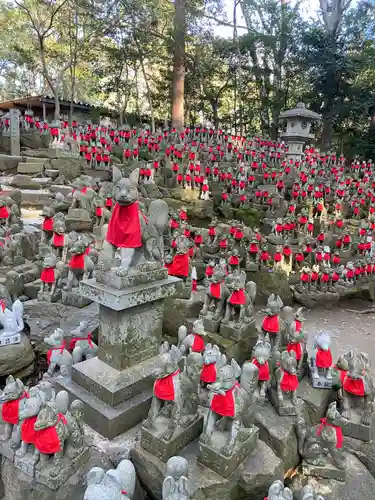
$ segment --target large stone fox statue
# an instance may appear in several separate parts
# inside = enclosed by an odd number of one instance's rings
[[[123,178],[119,169],[113,166],[113,198],[116,203],[113,210],[107,233],[106,240],[103,245],[103,253],[99,267],[104,270],[110,270],[117,249],[120,250],[121,263],[116,272],[117,276],[126,276],[131,268],[142,267],[147,270],[147,266],[139,266],[146,263],[153,263],[150,268],[162,267],[164,253],[163,234],[168,224],[168,204],[162,200],[155,200],[151,202],[147,217],[140,209],[138,199],[139,195],[135,177],[139,176],[137,170],[131,174],[130,178]]]

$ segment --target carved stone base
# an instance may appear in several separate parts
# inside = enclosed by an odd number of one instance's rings
[[[321,466],[309,464],[304,460],[302,463],[302,468],[303,474],[307,476],[311,476],[328,479],[333,479],[338,481],[345,482],[346,476],[345,469],[339,469],[331,463],[326,464],[325,466]]]
[[[258,272],[259,270],[259,263],[254,262],[250,262],[248,260],[245,267],[246,271],[251,272]]]
[[[332,379],[328,380],[325,376],[319,375],[317,379],[312,376],[312,372],[309,368],[309,374],[312,386],[317,389],[331,389],[332,387]]]
[[[241,341],[237,342],[228,339],[216,333],[207,332],[207,339],[206,343],[210,342],[211,344],[215,344],[219,347],[221,352],[229,358],[235,358],[237,362],[241,364],[245,361],[249,359],[253,348],[256,342],[256,338],[243,338]]]
[[[11,448],[11,438],[10,440],[3,442],[5,441],[0,441],[0,456],[3,456],[7,458],[12,462],[14,461],[15,453],[16,450]]]
[[[230,340],[237,342],[245,338],[250,339],[248,338],[253,338],[256,340],[258,335],[257,334],[255,318],[251,318],[253,319],[248,323],[242,322],[242,324],[238,326],[236,323],[232,322],[225,324],[221,323],[220,328],[220,335]]]
[[[91,231],[93,226],[93,222],[89,211],[79,208],[69,208],[67,216],[65,220],[66,224],[66,228],[68,232],[73,231]]]
[[[85,448],[83,451],[70,460],[68,457],[63,457],[61,461],[61,469],[56,477],[51,477],[51,473],[53,468],[53,460],[51,460],[51,463],[42,468],[35,471],[35,478],[36,482],[48,487],[53,490],[56,490],[62,485],[81,467],[88,461],[90,455],[89,453],[89,449]]]
[[[212,313],[210,312],[205,316],[200,315],[200,317],[203,321],[204,329],[209,332],[216,333],[220,330],[221,319],[217,320],[212,319]]]
[[[91,300],[81,295],[78,291],[74,291],[74,289],[70,292],[66,291],[62,291],[62,295],[61,302],[66,305],[73,306],[80,308],[82,308],[88,305],[93,302]]]
[[[131,287],[136,286],[147,284],[160,280],[164,280],[168,278],[168,270],[164,268],[160,268],[155,270],[145,272],[141,272],[136,270],[131,270],[127,276],[122,277],[116,276],[115,271],[106,272],[102,271],[96,271],[96,280],[97,282],[114,288],[120,290]]]
[[[56,290],[52,296],[50,292],[41,292],[39,291],[37,296],[37,300],[41,302],[43,301],[46,302],[52,302],[50,303],[56,302],[61,299],[62,295],[62,291],[60,290]]]
[[[15,344],[19,344],[21,341],[21,333],[15,333],[13,334],[1,334],[0,337],[0,347],[7,346]]]
[[[258,427],[254,426],[250,429],[241,429],[238,435],[236,444],[233,453],[229,456],[223,455],[220,451],[226,444],[228,437],[228,432],[222,432],[218,430],[214,430],[211,439],[211,444],[207,445],[200,442],[200,453],[198,457],[198,461],[222,476],[226,478],[230,476],[249,455],[256,445],[259,433]]]
[[[30,451],[23,457],[22,458],[15,456],[14,463],[15,467],[23,472],[29,476],[33,477],[34,479],[35,475],[35,466],[34,450]]]
[[[142,426],[141,437],[141,444],[143,448],[165,462],[172,456],[177,455],[184,447],[201,434],[203,427],[203,416],[198,415],[196,420],[187,427],[183,428],[179,426],[175,430],[171,440],[167,441],[163,440],[163,433],[167,430],[169,419],[163,416],[158,417],[152,429],[147,429]]]
[[[369,426],[362,424],[361,421],[362,413],[351,410],[351,418],[342,428],[344,436],[346,436],[361,440],[367,442],[371,441],[373,435],[372,431],[373,427],[373,418]]]
[[[270,400],[280,416],[293,416],[297,415],[297,410],[299,414],[300,413],[304,404],[303,400],[297,397],[297,406],[293,405],[290,398],[289,394],[284,395],[283,405],[279,405],[279,401],[277,396],[277,392],[274,388],[270,388],[268,392]]]

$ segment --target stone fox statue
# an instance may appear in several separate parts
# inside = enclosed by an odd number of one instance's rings
[[[123,178],[121,172],[113,166],[113,180],[114,184],[113,197],[115,204],[109,224],[105,243],[103,245],[103,253],[100,266],[103,270],[110,270],[116,249],[120,249],[121,262],[116,272],[117,276],[126,276],[130,269],[146,262],[157,263],[161,268],[164,254],[163,234],[168,224],[168,204],[162,200],[155,200],[151,202],[147,217],[140,209],[138,199],[139,195],[133,173],[131,178]]]

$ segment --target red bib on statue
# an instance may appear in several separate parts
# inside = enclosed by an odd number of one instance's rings
[[[174,390],[173,378],[181,372],[178,370],[173,373],[165,377],[156,380],[154,384],[154,392],[155,396],[159,398],[159,399],[173,401],[175,397]]]
[[[221,298],[221,283],[212,283],[210,286],[210,292],[213,298]]]
[[[229,299],[229,303],[230,303],[233,305],[244,305],[246,302],[246,297],[243,289],[236,291],[232,292],[232,293]]]
[[[116,247],[127,248],[138,248],[142,246],[142,241],[141,228],[139,218],[139,205],[137,201],[129,205],[121,205],[117,202],[114,208],[112,214],[108,227],[107,236],[107,241]]]
[[[55,426],[53,426],[48,428],[36,431],[35,446],[39,452],[47,454],[54,454],[62,451],[61,445]],[[66,425],[67,422],[65,418],[62,414],[58,414],[58,419]]]
[[[364,384],[362,379],[354,379],[346,375],[343,382],[343,389],[347,392],[348,392],[354,395],[361,396],[363,397],[365,394],[364,388]]]
[[[205,345],[203,337],[197,334],[193,334],[194,336],[194,340],[191,348],[193,352],[200,352],[204,351]]]
[[[65,239],[65,235],[63,234],[54,233],[53,238],[53,246],[57,247],[61,247],[64,246]]]
[[[47,283],[54,283],[55,281],[55,272],[54,268],[43,268],[40,278],[42,282]]]
[[[265,331],[270,333],[275,334],[279,332],[279,319],[278,315],[273,315],[275,316],[266,316],[263,321],[262,327]]]
[[[212,363],[210,364],[204,365],[201,373],[200,380],[201,380],[205,383],[214,383],[216,380],[216,363]]]
[[[330,368],[332,365],[332,355],[330,350],[325,351],[321,349],[318,349],[316,353],[316,366],[319,368]]]
[[[82,255],[74,255],[71,259],[69,263],[69,267],[72,269],[84,269],[84,254],[80,254]]]
[[[261,365],[255,357],[252,361],[253,364],[258,367],[258,380],[261,381],[266,381],[270,380],[270,376],[269,365],[267,361],[266,363],[262,364]]]
[[[173,258],[172,264],[170,265],[168,269],[168,273],[169,275],[178,276],[182,276],[187,277],[189,274],[189,252],[185,253],[187,254],[178,255],[180,254],[175,255]]]
[[[294,351],[296,355],[296,359],[299,360],[302,358],[302,347],[300,343],[291,343],[287,345],[287,351],[289,352]]]
[[[298,387],[298,379],[297,375],[291,374],[287,372],[283,371],[283,373],[280,385],[281,390],[285,392],[290,391],[295,391]]]
[[[52,231],[53,229],[53,218],[51,217],[45,217],[45,218],[42,225],[42,229],[46,231]]]
[[[4,207],[0,207],[0,219],[7,219],[9,216],[9,211],[6,206],[2,206]]]
[[[235,403],[233,394],[234,386],[230,390],[226,391],[225,395],[220,395],[218,394],[214,396],[211,402],[211,409],[218,414],[222,416],[235,417]]]
[[[35,431],[34,426],[34,425],[37,420],[37,416],[33,416],[33,417],[28,418],[23,421],[21,429],[21,439],[26,443],[33,444],[35,443],[37,431]]]
[[[20,399],[4,402],[2,408],[2,418],[4,422],[11,424],[18,424],[19,402],[21,398]]]

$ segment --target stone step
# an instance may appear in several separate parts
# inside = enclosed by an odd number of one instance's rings
[[[59,170],[55,169],[45,169],[45,174],[53,179],[57,178],[59,174]]]
[[[26,157],[26,163],[42,163],[44,164],[47,160],[46,158],[36,157]]]
[[[50,189],[52,193],[61,193],[65,196],[66,196],[71,193],[72,193],[73,189],[71,186],[60,185],[56,185],[54,184],[50,186]]]
[[[40,189],[41,190],[20,189],[21,195],[21,206],[26,207],[32,207],[39,208],[43,207],[46,203],[51,201],[51,194],[48,190],[44,190]]]
[[[27,163],[21,162],[23,163],[19,163],[17,168],[17,172],[23,174],[35,174],[40,173],[44,171],[44,164],[39,162]]]

